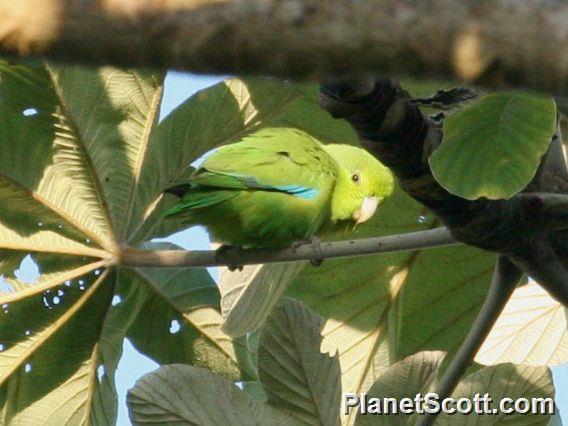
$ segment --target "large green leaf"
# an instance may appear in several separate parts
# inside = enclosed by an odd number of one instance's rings
[[[85,73],[83,69],[67,67],[48,68],[53,81],[55,92],[60,100],[63,119],[80,143],[74,149],[83,151],[84,155],[78,156],[76,161],[84,161],[87,165],[77,164],[75,170],[68,165],[65,171],[72,173],[75,181],[73,187],[83,185],[76,180],[84,178],[86,186],[92,186],[97,189],[96,208],[105,207],[107,220],[112,222],[114,233],[110,233],[120,242],[126,239],[126,228],[131,220],[133,200],[142,170],[146,165],[146,158],[151,135],[157,121],[159,108],[162,97],[163,75],[135,72],[127,73],[111,68],[104,68],[97,72]]]
[[[526,399],[528,404],[536,399],[542,399],[541,409],[546,409],[548,413],[536,414],[528,413],[516,413],[512,411],[508,414],[497,411],[494,415],[483,419],[483,425],[493,425],[507,423],[518,425],[548,425],[551,417],[549,412],[554,409],[552,400],[554,393],[551,371],[546,367],[534,367],[522,365],[506,364],[500,364],[494,366],[486,367],[472,374],[461,381],[452,395],[454,399],[467,398],[472,399],[476,394],[483,395],[487,393],[492,399],[491,408],[497,410],[498,402],[504,398],[519,399]],[[436,424],[445,425],[473,425],[480,424],[478,416],[458,413],[454,414],[441,414]],[[513,409],[513,404],[508,404],[505,408],[509,410]],[[521,408],[528,406],[523,404]]]
[[[135,387],[127,393],[131,420],[136,425],[146,424],[159,425],[203,425],[266,426],[296,425],[294,418],[288,416],[264,403],[258,402],[239,389],[232,383],[206,370],[186,365],[175,364],[162,367],[155,372],[145,376],[137,382]]]
[[[324,140],[355,141],[354,133],[347,124],[335,121],[317,106],[317,89],[312,86],[289,85],[267,80],[242,81],[233,79],[196,94],[159,124],[157,120],[162,93],[163,75],[106,68],[95,70],[51,65],[27,67],[1,61],[0,68],[0,272],[4,278],[0,304],[10,317],[0,317],[0,365],[5,366],[0,391],[4,393],[28,358],[48,347],[54,352],[51,360],[40,358],[34,362],[34,371],[51,368],[53,361],[64,357],[66,346],[49,346],[53,336],[65,333],[73,323],[71,289],[83,291],[94,278],[105,277],[97,286],[107,299],[84,333],[90,345],[88,352],[78,351],[85,372],[83,411],[77,411],[81,423],[108,424],[116,420],[115,374],[124,338],[129,338],[140,351],[161,363],[183,362],[204,366],[234,380],[255,378],[244,341],[230,339],[221,329],[218,290],[205,270],[140,270],[117,269],[115,263],[119,249],[179,230],[182,225],[175,220],[163,221],[162,213],[175,199],[161,195],[164,189],[187,176],[190,164],[208,150],[231,141],[263,125],[301,127]],[[53,368],[53,379],[33,392],[12,393],[7,417],[17,418],[22,410],[40,410],[45,395],[57,395],[61,403],[51,404],[42,415],[55,425],[65,416],[76,393],[57,388],[60,383],[79,383],[74,370]],[[38,265],[39,277],[32,285],[17,281],[14,273],[27,255]],[[42,306],[36,317],[26,307],[33,302]],[[81,303],[90,306],[89,297]]]
[[[367,392],[368,398],[393,398],[399,401],[406,398],[414,399],[418,393],[425,395],[433,390],[433,385],[436,381],[440,367],[446,355],[442,352],[425,352],[417,353],[402,360],[389,367],[377,380]],[[398,411],[398,407],[394,408],[389,405],[381,408],[380,414],[370,415],[357,414],[355,425],[360,426],[383,425],[387,426],[404,425],[410,423],[410,415]]]
[[[195,97],[159,127],[157,122],[164,75],[104,68],[90,71],[76,67],[39,66],[27,67],[0,62],[0,274],[4,275],[0,305],[5,313],[0,316],[0,389],[4,404],[3,419],[14,421],[41,415],[47,424],[112,424],[116,417],[116,393],[114,377],[124,339],[129,337],[140,350],[159,362],[184,362],[204,366],[233,379],[255,377],[248,363],[248,350],[244,342],[235,342],[222,332],[218,290],[205,270],[163,271],[117,269],[115,262],[118,249],[129,242],[141,242],[161,220],[161,191],[185,173],[190,163],[211,147],[230,140],[228,134],[221,140],[214,138],[223,127],[214,120],[193,122],[190,137],[178,139],[173,129],[189,131],[184,115],[210,117],[210,112],[203,111],[202,95]],[[228,86],[213,88],[227,93],[225,100],[210,96],[229,119],[244,129],[242,110]],[[15,272],[27,255],[38,266],[39,278],[30,285],[15,279]],[[50,371],[51,376],[40,386],[28,386],[28,378]],[[166,226],[171,232],[180,228],[174,221]],[[70,348],[77,348],[72,358],[67,355]],[[232,82],[236,88],[244,83]]]
[[[208,368],[236,381],[241,375],[235,363],[236,360],[241,361],[240,368],[247,369],[248,374],[253,376],[252,367],[247,364],[247,348],[244,340],[233,341],[219,329],[222,321],[221,314],[214,307],[219,305],[219,293],[209,274],[204,269],[174,269],[166,271],[148,268],[138,270],[129,277],[124,277],[121,283],[126,295],[124,303],[119,305],[121,309],[136,317],[127,334],[137,348],[158,362],[164,364],[187,362]],[[131,299],[136,300],[134,304],[129,303]]]
[[[550,414],[520,414],[499,412],[499,401],[506,398],[517,399],[526,398],[528,403],[534,398],[542,398],[544,409],[553,409],[552,400],[554,394],[550,370],[546,367],[534,367],[523,365],[501,364],[484,368],[468,376],[461,381],[452,395],[455,401],[465,398],[469,399],[471,412],[466,414],[457,412],[455,402],[447,407],[455,412],[448,415],[438,411],[436,425],[493,425],[507,423],[523,425],[548,425],[550,420]],[[444,356],[444,352],[419,352],[389,367],[376,381],[367,392],[366,398],[365,414],[356,414],[356,426],[387,425],[402,425],[415,424],[419,416],[441,407],[441,400],[433,394]],[[393,400],[399,402],[404,398],[414,401],[419,393],[423,397],[430,395],[424,406],[415,407],[416,413],[402,411],[402,406],[392,404]],[[486,403],[477,399],[486,395],[492,399]],[[362,407],[351,405],[352,412],[360,411]],[[511,403],[502,407],[507,410],[513,407]],[[467,402],[459,406],[467,408]],[[405,406],[404,410],[409,410],[410,406]],[[475,412],[480,409],[484,414]]]
[[[296,262],[292,263],[278,263],[267,265],[253,265],[245,266],[242,271],[230,271],[227,267],[220,268],[220,289],[222,293],[222,312],[224,316],[223,331],[232,336],[240,336],[257,329],[262,325],[279,299],[296,276],[306,266],[307,262]]]
[[[92,274],[85,278],[83,285],[64,286],[64,293],[58,293],[59,303],[46,306],[45,296],[41,293],[9,304],[0,323],[0,332],[4,349],[0,355],[0,381],[3,385],[0,391],[2,424],[34,424],[65,425],[88,424],[93,409],[92,395],[98,385],[96,367],[98,363],[97,337],[106,313],[112,293],[113,273],[105,272],[98,277]]]
[[[290,299],[285,299],[270,315],[262,330],[259,349],[259,363],[260,380],[267,396],[267,402],[254,399],[247,392],[239,390],[233,384],[199,368],[181,365],[172,365],[163,367],[139,380],[128,396],[131,418],[135,424],[190,424],[207,425],[218,424],[245,425],[286,424],[339,425],[339,412],[341,391],[338,360],[320,352],[321,337],[320,333],[322,321],[301,303]]]
[[[339,409],[341,393],[339,362],[337,357],[331,357],[320,353],[322,320],[311,312],[302,303],[288,299],[274,310],[268,319],[261,333],[259,351],[259,375],[267,396],[268,404],[289,414],[303,424],[322,425],[339,425]]]
[[[207,368],[231,379],[235,380],[241,377],[239,368],[246,370],[244,378],[255,377],[247,361],[247,348],[243,341],[233,342],[220,330],[221,314],[213,307],[219,304],[219,293],[214,283],[206,271],[199,269],[174,269],[163,271],[148,269],[139,270],[121,270],[113,302],[104,324],[100,340],[101,363],[104,369],[104,375],[101,379],[108,392],[115,390],[114,376],[122,350],[122,342],[125,337],[129,338],[138,350],[160,363],[166,364],[179,362],[190,363]],[[109,412],[116,413],[116,399],[108,399],[102,408],[97,406],[99,416],[106,420],[98,422],[102,424],[109,423]],[[100,397],[110,398],[103,393]],[[236,362],[241,362],[238,369]]]
[[[442,143],[430,158],[430,166],[437,181],[449,191],[464,198],[473,199],[484,197],[491,199],[509,198],[524,188],[532,179],[556,129],[556,107],[553,98],[515,92],[489,94],[482,97],[476,102],[446,118],[444,122],[444,137]]]

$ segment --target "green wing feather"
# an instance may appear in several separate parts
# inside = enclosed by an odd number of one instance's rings
[[[165,213],[166,216],[173,216],[187,210],[203,208],[213,206],[221,202],[229,200],[239,194],[235,191],[228,191],[218,190],[211,188],[204,187],[206,188],[193,187],[188,189],[181,202],[176,205]]]
[[[201,168],[210,173],[197,172],[193,180],[196,184],[226,187],[228,181],[215,182],[216,177],[210,174],[220,174],[231,177],[242,183],[243,187],[258,188],[257,185],[276,186],[293,184],[299,186],[318,188],[322,176],[336,176],[337,170],[337,165],[333,159],[324,149],[317,140],[300,130],[289,128],[267,128],[258,131],[242,139],[239,143],[223,146],[217,152],[206,159]],[[233,181],[234,186],[238,186],[237,182]]]
[[[256,190],[281,192],[307,199],[314,198],[320,193],[330,193],[337,174],[337,163],[322,147],[318,141],[300,130],[289,128],[265,128],[245,137],[240,142],[222,147],[205,159],[200,168],[191,176],[187,190],[180,203],[165,214],[174,215],[188,209],[208,207],[230,199],[237,195],[239,190]]]

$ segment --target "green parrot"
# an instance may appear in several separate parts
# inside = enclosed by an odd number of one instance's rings
[[[368,152],[358,147],[339,144],[324,145],[308,134],[295,128],[265,128],[243,137],[240,141],[220,148],[205,159],[200,167],[192,173],[188,183],[167,189],[166,193],[173,193],[182,199],[178,204],[166,212],[166,216],[183,217],[188,224],[205,225],[212,239],[226,245],[247,248],[280,248],[313,238],[325,227],[347,219],[361,224],[373,216],[379,204],[393,192],[394,182],[392,173]]]

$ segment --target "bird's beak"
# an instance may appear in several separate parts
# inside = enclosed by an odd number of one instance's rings
[[[352,217],[356,224],[360,224],[365,222],[369,220],[375,213],[379,203],[379,199],[376,197],[364,197],[363,201],[359,210],[355,211]]]

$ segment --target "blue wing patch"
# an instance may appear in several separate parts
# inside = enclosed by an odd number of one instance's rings
[[[316,189],[302,186],[294,185],[281,185],[279,186],[275,186],[274,188],[280,191],[285,192],[294,196],[309,200],[314,199],[318,195],[319,191]]]

